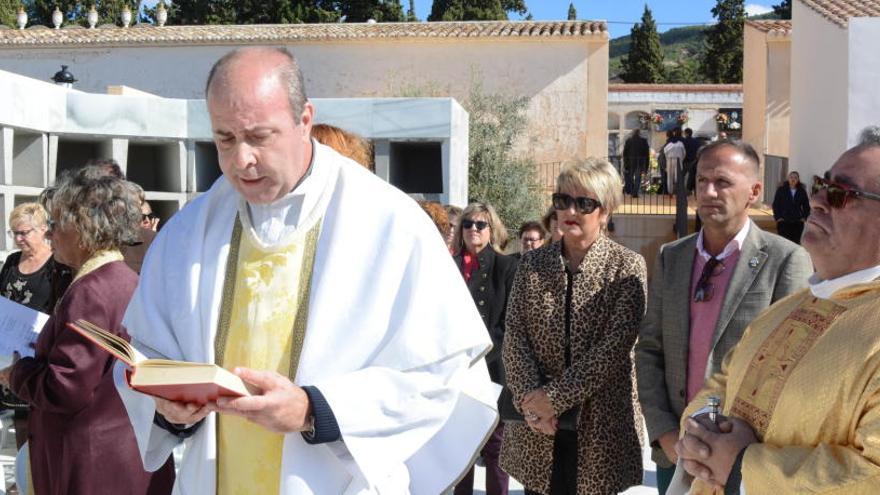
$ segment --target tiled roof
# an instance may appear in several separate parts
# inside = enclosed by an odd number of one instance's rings
[[[839,26],[843,27],[847,27],[849,19],[855,17],[875,17],[880,16],[880,0],[800,0],[800,2]]]
[[[717,93],[726,92],[742,92],[742,84],[609,84],[608,89],[609,92],[694,92],[709,93],[713,92]]]
[[[258,25],[167,26],[161,27],[143,24],[128,28],[101,26],[95,29],[62,28],[57,30],[38,26],[30,27],[23,30],[13,29],[0,30],[0,45],[39,46],[170,44],[267,43],[315,41],[396,39],[493,38],[567,38],[582,37],[607,39],[607,24],[603,21],[489,21],[483,22],[363,23]]]
[[[770,33],[782,35],[790,35],[792,30],[792,22],[789,20],[762,20],[760,21],[746,21],[746,24],[759,30],[765,33]]]

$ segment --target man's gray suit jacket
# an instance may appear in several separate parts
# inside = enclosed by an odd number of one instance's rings
[[[635,352],[639,399],[647,426],[649,439],[653,447],[652,458],[661,467],[672,467],[656,440],[663,434],[678,428],[680,417],[686,405],[687,376],[690,324],[691,277],[696,250],[697,233],[662,246],[655,263],[650,284],[647,312],[642,324]],[[813,269],[809,256],[803,248],[777,235],[763,231],[752,222],[731,278],[714,331],[706,376],[720,371],[722,361],[727,352],[737,344],[749,323],[761,312],[776,301],[806,286]]]

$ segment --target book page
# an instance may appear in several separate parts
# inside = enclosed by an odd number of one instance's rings
[[[49,315],[37,311],[3,297],[0,297],[0,358],[11,359],[13,352],[17,350],[22,357],[28,356],[34,357],[34,350],[30,345],[35,343],[40,332],[48,319]]]

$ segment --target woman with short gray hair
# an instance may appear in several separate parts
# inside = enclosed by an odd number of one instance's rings
[[[0,372],[0,381],[31,406],[29,452],[34,493],[103,494],[129,493],[140,495],[170,493],[174,477],[172,459],[154,474],[145,471],[125,409],[115,388],[112,372],[114,361],[112,356],[65,327],[66,323],[84,319],[128,340],[128,335],[120,322],[137,283],[137,275],[124,263],[119,249],[136,238],[140,213],[138,196],[129,183],[116,177],[93,177],[86,168],[72,175],[60,178],[49,203],[49,234],[57,259],[75,270],[74,280],[57,305],[37,340],[34,357],[25,357]]]

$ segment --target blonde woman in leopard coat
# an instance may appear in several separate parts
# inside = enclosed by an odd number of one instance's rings
[[[608,218],[622,198],[622,182],[617,172],[607,161],[590,159],[583,163],[566,167],[559,176],[553,202],[564,239],[524,255],[515,278],[507,313],[503,360],[514,403],[526,419],[524,423],[511,422],[505,427],[501,458],[502,468],[526,487],[526,494],[615,494],[642,481],[641,451],[634,419],[631,372],[631,353],[646,306],[646,269],[643,257],[607,238],[605,232]],[[559,429],[559,418],[571,408],[580,408],[573,429]]]

